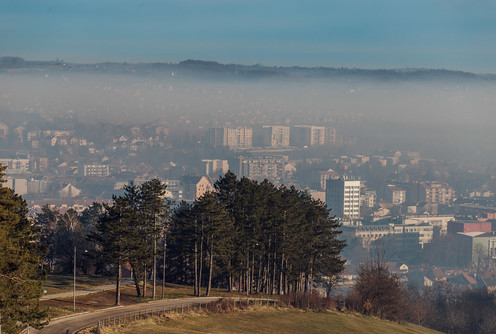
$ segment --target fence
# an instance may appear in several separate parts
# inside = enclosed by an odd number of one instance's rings
[[[97,326],[97,333],[100,333],[100,329],[106,327],[124,325],[129,322],[156,316],[156,317],[165,316],[172,313],[181,314],[188,313],[194,310],[200,311],[204,309],[208,310],[208,306],[219,302],[221,299],[215,301],[186,303],[173,306],[151,307],[146,309],[113,316],[98,320],[98,322],[75,332],[78,333],[87,328]],[[232,304],[233,308],[254,305],[265,306],[276,306],[277,300],[272,299],[250,298],[227,298],[225,301]]]

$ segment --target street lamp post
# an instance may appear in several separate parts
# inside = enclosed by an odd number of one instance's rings
[[[73,271],[73,310],[75,313],[76,309],[76,246],[74,246],[74,255],[73,257],[74,261],[73,266],[74,264]]]

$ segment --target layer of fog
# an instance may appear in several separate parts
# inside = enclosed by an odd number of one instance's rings
[[[0,111],[13,111],[26,110],[43,115],[48,118],[58,115],[70,115],[80,121],[89,122],[104,120],[127,124],[165,121],[174,126],[187,124],[189,128],[205,128],[227,124],[247,125],[268,124],[319,124],[335,126],[340,134],[355,136],[358,142],[357,153],[371,153],[379,149],[420,151],[424,156],[453,160],[478,159],[482,161],[492,162],[496,160],[496,143],[494,106],[496,106],[495,83],[488,81],[449,82],[443,81],[401,81],[345,80],[339,81],[308,79],[297,80],[269,79],[245,80],[212,80],[185,78],[173,73],[161,76],[119,75],[48,72],[40,72],[36,74],[0,73]]]

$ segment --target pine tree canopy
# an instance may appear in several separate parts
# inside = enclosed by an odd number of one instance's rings
[[[40,307],[39,300],[42,294],[42,282],[45,277],[41,260],[43,249],[39,244],[40,236],[39,231],[32,220],[28,219],[27,215],[28,211],[26,202],[10,189],[2,186],[5,168],[0,165],[0,307],[2,330],[8,333],[16,333],[21,325],[28,323],[35,328],[39,328],[46,324],[47,312]]]

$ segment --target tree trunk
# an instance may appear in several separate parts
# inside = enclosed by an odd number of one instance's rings
[[[209,268],[209,272],[208,283],[206,292],[206,296],[209,296],[211,288],[212,277],[213,271],[213,244],[211,243],[210,251]]]
[[[144,273],[143,282],[143,297],[146,297],[147,280],[147,274],[146,267],[145,265],[144,270],[143,275]]]
[[[131,263],[132,270],[134,282],[135,284],[137,295],[137,297],[141,297],[141,292],[140,288],[138,275],[134,265]]]
[[[120,305],[120,298],[121,290],[120,292],[121,286],[121,282],[122,270],[120,260],[117,265],[117,275],[116,286],[115,305],[118,306]]]
[[[246,295],[248,295],[251,288],[249,285],[250,280],[249,279],[250,272],[249,257],[249,252],[247,252],[246,261],[246,275],[245,279],[246,287]]]
[[[284,294],[283,285],[284,266],[284,252],[281,257],[280,269],[279,280],[279,295],[283,295]]]
[[[276,284],[275,285],[276,277],[276,253],[274,253],[273,260],[273,269],[271,283],[271,295],[273,295],[275,294],[275,290]]]
[[[167,245],[166,241],[166,237],[164,235],[164,240],[163,245],[164,243],[163,254],[163,266],[162,285],[162,299],[166,298],[165,297],[165,290],[166,272],[166,249]]]
[[[289,294],[288,277],[288,271],[289,273],[288,264],[288,260],[286,257],[285,261],[285,265],[284,280],[284,288],[285,294]]]
[[[156,252],[157,246],[156,238],[154,235],[153,246],[153,259],[152,278],[152,285],[153,283],[152,292],[152,299],[155,299],[156,297],[156,286],[157,266],[157,250]]]
[[[309,280],[309,293],[311,293],[313,288],[313,267],[312,265],[310,269]]]
[[[252,257],[250,273],[250,294],[253,294],[254,275],[254,254],[252,251]]]
[[[203,243],[201,239],[200,242],[200,249],[199,266],[198,283],[197,296],[200,296],[201,294],[202,276],[203,266],[202,268],[203,262]]]
[[[194,249],[194,274],[195,276],[194,281],[195,279],[194,286],[194,294],[195,296],[199,296],[198,289],[198,246],[196,241],[195,240]]]
[[[257,281],[256,292],[257,294],[260,293],[261,289],[262,270],[262,259],[260,254],[259,257],[259,261],[258,268]]]

